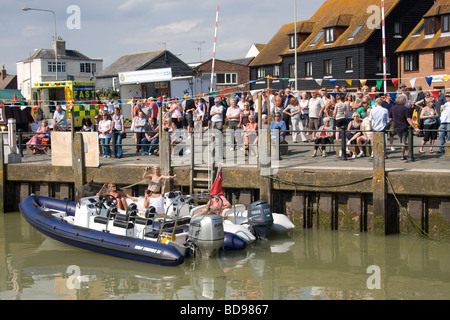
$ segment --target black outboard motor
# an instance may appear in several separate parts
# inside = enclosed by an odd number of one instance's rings
[[[268,203],[264,201],[258,201],[250,204],[248,208],[248,222],[251,227],[251,230],[255,237],[262,239],[268,239],[270,235],[271,228],[273,224],[273,218],[272,213],[270,207]]]

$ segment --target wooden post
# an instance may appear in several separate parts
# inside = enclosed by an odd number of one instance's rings
[[[161,175],[171,175],[171,155],[170,132],[163,130],[159,132],[161,132],[159,146],[160,161]],[[173,189],[173,183],[171,178],[166,181],[165,190],[169,191]],[[162,125],[162,119],[160,122],[160,128]]]
[[[86,169],[84,161],[84,146],[83,137],[80,131],[74,134],[73,147],[73,152],[72,159],[74,179],[73,178],[75,191],[77,190],[85,184]]]
[[[386,200],[387,194],[386,183],[385,160],[385,132],[373,132],[373,170],[374,174],[373,179],[373,212],[375,217],[380,216],[384,217],[385,229],[387,225],[386,222],[390,220],[387,216],[388,212],[386,209]]]
[[[194,173],[195,167],[194,150],[195,146],[194,141],[194,135],[193,131],[191,131],[189,132],[190,138],[190,194],[193,194],[194,190],[194,179],[195,171]]]
[[[3,135],[4,134],[0,133],[0,139],[1,137],[0,146],[0,162],[1,160],[0,167],[0,213],[4,213],[5,187],[6,178],[5,175],[4,152],[4,146]]]
[[[258,145],[258,155],[259,153],[258,162],[258,166],[260,173],[260,200],[265,201],[271,205],[272,193],[271,166],[271,155],[270,134],[269,123],[268,127],[265,131],[262,127],[258,127],[259,134]],[[258,102],[258,122],[262,122],[262,94],[259,95]],[[268,109],[270,110],[270,106]]]

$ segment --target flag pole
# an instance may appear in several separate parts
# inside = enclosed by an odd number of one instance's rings
[[[217,6],[216,18],[215,29],[214,41],[213,50],[212,69],[211,73],[210,92],[214,91],[213,90],[213,84],[214,72],[215,60],[216,44],[217,36],[218,24],[219,10],[219,6]]]
[[[382,34],[383,54],[383,72],[384,90],[384,94],[387,94],[387,86],[386,88],[387,82],[387,75],[386,56],[386,35],[385,28],[385,7],[384,0],[381,0],[382,10]]]

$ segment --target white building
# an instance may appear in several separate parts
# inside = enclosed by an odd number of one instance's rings
[[[26,99],[30,99],[32,83],[58,80],[59,81],[69,80],[80,81],[92,81],[94,75],[103,70],[103,59],[91,59],[83,54],[75,50],[67,50],[65,40],[58,40],[52,42],[53,49],[40,49],[36,50],[23,60],[17,62],[17,80],[18,88]],[[57,52],[57,59],[55,59],[55,52]]]

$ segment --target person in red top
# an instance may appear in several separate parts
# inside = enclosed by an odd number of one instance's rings
[[[258,139],[257,131],[258,129],[258,125],[253,115],[249,115],[248,120],[249,118],[249,122],[248,122],[245,127],[245,131],[243,139],[244,139],[245,151],[245,156],[248,156],[248,152],[254,148],[250,149],[249,150],[250,145],[253,147],[257,145]]]

